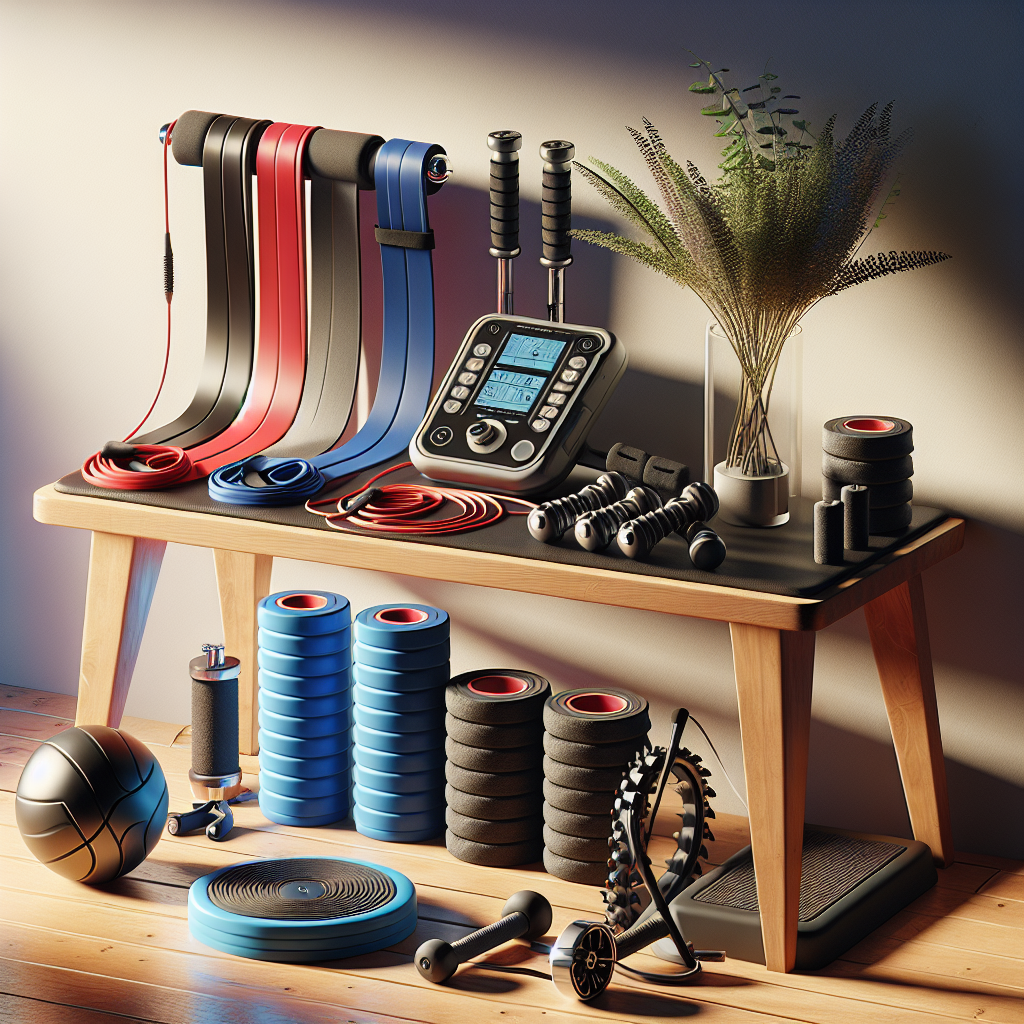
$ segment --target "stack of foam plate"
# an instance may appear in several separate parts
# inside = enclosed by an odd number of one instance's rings
[[[857,484],[867,486],[869,493],[869,529],[871,534],[894,533],[910,525],[912,517],[913,429],[909,422],[895,417],[860,415],[829,420],[823,426],[823,498],[827,501],[840,500],[843,485]]]
[[[253,959],[284,962],[307,962],[343,958],[367,953],[401,942],[415,930],[417,919],[416,891],[407,876],[389,868],[360,861],[324,857],[250,861],[222,868],[193,882],[188,895],[188,921],[190,934],[201,943],[224,952]]]
[[[273,822],[301,826],[318,826],[341,820],[349,815],[351,723],[350,648],[350,607],[347,599],[334,593],[285,591],[263,599],[257,608],[258,625],[260,786],[259,801],[262,813]]]
[[[449,616],[440,609],[419,605],[380,605],[360,611],[354,623],[354,758],[353,817],[358,831],[365,836],[391,842],[415,842],[439,836],[444,826],[444,690],[449,680]]]
[[[627,690],[582,688],[564,691],[547,699],[544,710],[544,865],[548,872],[564,880],[601,886],[607,878],[611,824],[610,814],[619,782],[636,753],[648,746],[650,723],[647,701]]]
[[[488,669],[459,675],[447,688],[446,847],[456,858],[472,863],[502,867],[539,861],[542,852],[543,708],[551,687],[544,677],[514,669]]]

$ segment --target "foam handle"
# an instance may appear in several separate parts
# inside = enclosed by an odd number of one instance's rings
[[[171,141],[171,151],[176,162],[183,165],[202,166],[202,156],[207,133],[213,122],[221,114],[198,110],[188,110],[179,116],[174,125]]]
[[[849,550],[860,551],[868,550],[869,544],[869,501],[870,491],[865,485],[846,485],[841,488],[841,498],[844,509],[844,547]]]
[[[487,145],[492,152],[490,163],[490,223],[491,243],[490,254],[496,258],[509,259],[519,255],[519,159],[518,152],[522,144],[521,133],[507,130],[489,133]]]
[[[192,680],[191,706],[192,734],[192,768],[197,774],[210,777],[225,777],[239,772],[238,741],[238,676],[214,681]]]
[[[816,563],[830,565],[843,565],[844,506],[842,501],[821,501],[814,504],[813,556]]]
[[[567,266],[572,261],[569,231],[571,226],[571,164],[575,151],[571,143],[559,140],[544,142],[539,149],[544,164],[542,180],[542,264],[551,267]]]

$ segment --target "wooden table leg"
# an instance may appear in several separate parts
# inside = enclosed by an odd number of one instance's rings
[[[241,663],[238,689],[239,711],[239,750],[242,754],[258,754],[257,649],[257,603],[270,593],[270,583],[273,560],[272,556],[216,549],[214,555],[225,641],[225,653],[239,658]]]
[[[922,582],[919,574],[864,606],[865,613],[888,716],[914,835],[931,848],[934,860],[940,866],[948,866],[954,859],[944,759],[939,726]]]
[[[815,639],[814,632],[794,632],[734,623],[731,628],[752,847],[766,965],[770,971],[789,972],[795,967]]]
[[[117,728],[120,723],[167,542],[93,531],[91,546],[81,658],[76,724],[102,724]]]

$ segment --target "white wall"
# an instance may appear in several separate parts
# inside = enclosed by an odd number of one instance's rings
[[[4,3],[0,7],[0,215],[3,459],[3,682],[75,692],[89,538],[31,521],[30,492],[70,470],[108,438],[123,436],[148,405],[162,356],[160,124],[192,107],[442,142],[452,156],[461,193],[448,189],[448,220],[486,185],[485,134],[510,126],[524,133],[523,196],[539,199],[538,142],[558,136],[643,178],[641,162],[622,126],[650,117],[675,153],[714,172],[717,149],[690,93],[689,48],[754,80],[767,61],[817,125],[836,111],[842,131],[870,101],[896,98],[899,125],[914,124],[918,139],[903,161],[902,195],[877,241],[878,249],[942,249],[955,257],[941,266],[864,286],[819,304],[805,320],[805,495],[817,491],[818,426],[826,417],[864,410],[902,415],[915,423],[916,498],[969,516],[966,550],[925,575],[957,845],[961,848],[1024,856],[1021,649],[1022,508],[1019,133],[1013,126],[1012,97],[1020,95],[1018,5],[999,2],[697,4],[693,3],[479,4],[450,0],[421,3]],[[660,716],[683,702],[705,723],[738,781],[742,775],[727,627],[550,599],[279,561],[272,585],[337,589],[359,606],[402,598],[437,603],[454,616],[453,670],[505,663],[540,670],[561,687],[595,681],[625,685],[648,695]],[[861,614],[819,633],[807,815],[815,822],[900,834],[910,830]],[[700,379],[704,309],[694,295],[620,260],[578,246],[574,280],[587,287],[587,260],[612,276],[608,295],[568,293],[578,310],[607,308],[609,326],[627,343],[636,380],[683,393]],[[181,721],[188,718],[187,659],[220,629],[211,559],[202,549],[170,548],[127,705],[130,714]],[[176,414],[190,396],[202,349],[204,318],[200,174],[172,166],[173,227],[178,268],[174,360],[154,423]],[[457,326],[493,301],[482,226],[479,250],[444,254],[467,268],[464,294],[439,294],[439,321]],[[580,184],[576,213],[607,218],[601,201]],[[658,451],[693,450],[700,438],[664,436]],[[720,808],[740,809],[719,778]]]

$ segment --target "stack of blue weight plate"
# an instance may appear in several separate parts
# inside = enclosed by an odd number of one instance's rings
[[[358,832],[369,837],[392,842],[412,842],[432,838],[444,832],[445,688],[449,680],[449,618],[445,611],[422,605],[395,606],[383,605],[362,610],[354,622],[354,719],[353,816]]]
[[[319,826],[347,818],[350,807],[351,684],[350,607],[347,598],[327,592],[285,592],[263,598],[258,607],[260,809],[273,822],[298,826]]]

